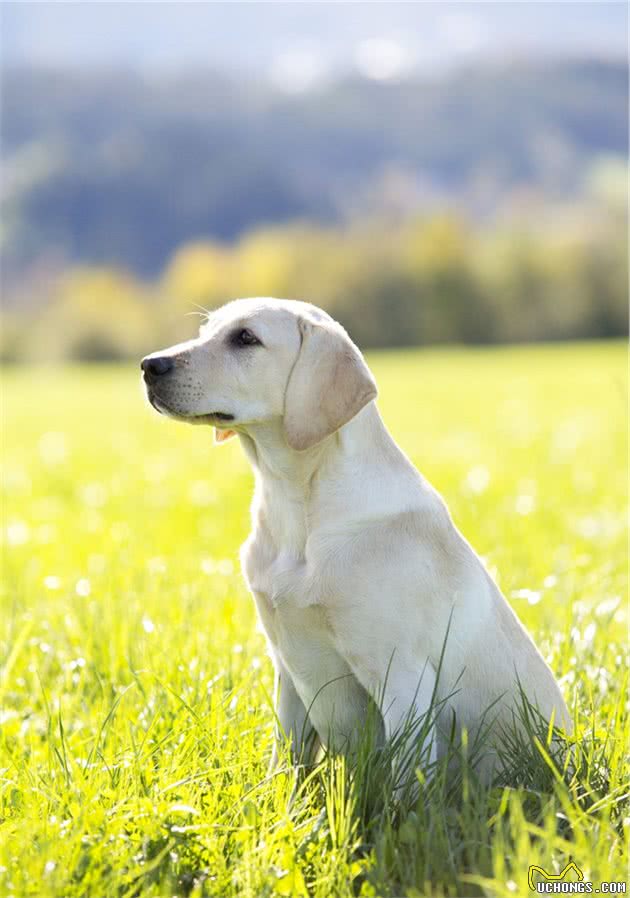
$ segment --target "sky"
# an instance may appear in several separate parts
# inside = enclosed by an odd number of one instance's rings
[[[423,2],[409,3],[387,2],[270,2],[95,2],[28,2],[2,2],[2,56],[4,65],[93,67],[98,66],[130,67],[151,73],[205,67],[263,78],[289,89],[305,89],[335,75],[352,71],[381,80],[400,77],[412,71],[441,72],[464,62],[547,55],[626,56],[629,19],[625,2]]]

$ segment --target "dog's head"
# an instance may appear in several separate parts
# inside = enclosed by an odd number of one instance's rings
[[[157,411],[181,421],[214,425],[219,442],[251,425],[276,419],[282,420],[288,446],[301,451],[315,445],[352,419],[377,394],[374,380],[361,354],[341,326],[320,309],[297,301],[266,299],[235,300],[212,313],[202,327],[198,338],[149,355],[141,363],[148,399]]]

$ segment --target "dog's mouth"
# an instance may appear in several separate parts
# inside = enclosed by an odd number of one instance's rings
[[[200,424],[204,423],[217,426],[235,421],[234,415],[226,412],[219,411],[197,415],[187,415],[180,412],[176,412],[167,405],[162,398],[157,395],[154,390],[147,389],[147,397],[152,407],[159,413],[163,415],[177,420],[195,424]]]

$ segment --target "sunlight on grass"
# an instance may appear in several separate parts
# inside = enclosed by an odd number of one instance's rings
[[[252,478],[237,441],[214,448],[211,429],[186,427],[159,418],[145,405],[136,368],[13,369],[4,373],[5,414],[2,614],[0,892],[17,896],[213,896],[526,895],[529,863],[558,872],[573,858],[589,881],[626,880],[623,827],[628,821],[626,670],[626,373],[623,347],[607,345],[374,354],[369,358],[380,387],[379,406],[396,439],[446,499],[458,526],[481,554],[557,675],[578,721],[578,768],[573,784],[524,768],[518,785],[483,790],[472,780],[432,784],[416,807],[403,815],[381,788],[372,766],[353,772],[339,759],[328,759],[296,791],[291,774],[267,775],[273,727],[271,667],[238,566],[238,548],[248,532]]]

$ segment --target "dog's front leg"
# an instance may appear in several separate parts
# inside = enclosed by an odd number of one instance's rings
[[[276,719],[275,738],[271,764],[271,769],[277,768],[281,747],[288,742],[290,755],[293,764],[310,764],[315,756],[318,745],[317,735],[308,717],[307,711],[296,690],[290,675],[282,663],[276,659],[275,693],[274,700]]]
[[[382,713],[387,741],[396,745],[396,756],[394,762],[395,779],[400,787],[411,777],[415,777],[415,769],[419,766],[423,768],[426,775],[430,778],[437,755],[436,737],[432,705],[436,681],[435,671],[427,660],[419,671],[416,667],[412,671],[399,668],[393,660],[383,689]]]
[[[423,769],[427,778],[431,777],[432,769],[437,757],[434,699],[436,680],[435,670],[427,658],[423,663],[405,664],[393,649],[386,662],[385,655],[380,653],[381,661],[367,654],[364,658],[354,652],[351,666],[356,677],[364,686],[380,709],[383,720],[386,738],[394,750],[393,769],[396,788],[401,789],[410,782],[413,796],[418,792],[414,772],[419,766]]]

